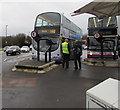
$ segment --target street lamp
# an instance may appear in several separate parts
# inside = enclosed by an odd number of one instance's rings
[[[7,29],[8,25],[6,25],[6,38],[7,36]]]

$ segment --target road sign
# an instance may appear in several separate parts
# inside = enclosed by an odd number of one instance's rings
[[[95,33],[94,36],[94,38],[98,39],[99,38],[102,36],[98,33]]]
[[[31,37],[35,38],[36,36],[37,38],[37,32],[36,31],[32,31],[31,33]]]
[[[37,42],[38,42],[40,38],[39,34],[35,31],[32,31],[31,33],[31,37]]]

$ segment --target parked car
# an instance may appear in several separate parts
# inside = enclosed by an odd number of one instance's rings
[[[22,52],[29,52],[30,50],[31,49],[27,46],[22,46],[21,51]]]
[[[5,46],[3,49],[4,53],[9,47],[9,46]]]
[[[6,50],[6,54],[8,57],[9,54],[13,55],[20,54],[21,53],[20,48],[19,46],[11,46]]]
[[[34,46],[30,45],[30,51],[32,51],[33,47]]]

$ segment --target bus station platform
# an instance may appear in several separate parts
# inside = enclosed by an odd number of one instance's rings
[[[99,66],[112,67],[120,67],[120,58],[115,60],[111,59],[105,59],[91,58],[85,58],[83,62],[85,64],[93,66]]]
[[[45,73],[55,68],[61,64],[56,64],[56,62],[54,61],[49,62],[45,63],[45,61],[38,61],[35,59],[30,59],[28,60],[24,60],[16,63],[14,67],[13,66],[12,71],[20,71],[32,73]],[[110,67],[120,67],[120,59],[112,60],[114,59],[104,59],[88,58],[84,58],[86,59],[82,59],[82,63],[87,65],[94,66]]]
[[[55,61],[50,61],[52,62],[45,63],[45,61],[29,60],[31,59],[27,60],[24,60],[16,63],[12,70],[13,71],[20,71],[32,73],[44,73],[51,70],[59,65],[55,64]]]

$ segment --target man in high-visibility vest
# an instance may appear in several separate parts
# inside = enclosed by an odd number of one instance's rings
[[[65,39],[65,42],[62,43],[62,48],[61,46],[62,54],[63,62],[62,65],[64,69],[64,67],[66,62],[66,68],[69,68],[69,64],[70,54],[70,49],[68,41],[68,39]]]

